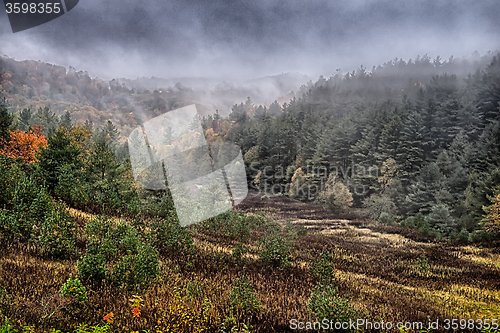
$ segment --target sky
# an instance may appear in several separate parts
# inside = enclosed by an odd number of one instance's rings
[[[285,72],[298,72],[314,77],[329,76],[339,69],[344,72],[351,71],[363,64],[367,69],[395,58],[410,59],[427,54],[433,58],[439,55],[443,58],[467,56],[476,51],[482,54],[500,49],[500,6],[497,0],[415,0],[411,1],[365,0],[310,0],[306,1],[286,0],[147,0],[80,0],[79,4],[67,14],[40,26],[13,34],[4,7],[0,3],[0,54],[19,60],[30,59],[74,67],[101,78],[172,77],[205,77],[239,80],[279,74]]]

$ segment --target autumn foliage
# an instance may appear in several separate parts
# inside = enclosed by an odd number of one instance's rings
[[[496,197],[491,197],[490,200],[493,203],[489,206],[483,208],[487,215],[486,215],[484,219],[485,225],[485,229],[490,232],[500,232],[500,193],[495,196]]]
[[[14,131],[10,131],[10,141],[7,142],[3,139],[0,140],[0,154],[10,157],[15,158],[21,157],[26,163],[31,163],[37,161],[36,155],[39,149],[43,147],[47,147],[47,138],[43,135],[41,126],[34,126],[34,127],[25,132],[20,130]]]

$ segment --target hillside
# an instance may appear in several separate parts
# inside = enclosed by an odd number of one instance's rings
[[[7,99],[12,110],[18,112],[29,107],[34,113],[41,108],[49,107],[58,117],[68,111],[76,123],[82,124],[88,121],[99,126],[111,120],[123,136],[127,136],[136,125],[164,112],[195,103],[201,115],[213,114],[217,109],[223,115],[228,115],[232,106],[250,97],[258,103],[268,104],[295,91],[310,78],[299,74],[283,74],[235,84],[226,82],[201,78],[182,78],[174,79],[146,78],[131,80],[122,78],[109,81],[93,78],[87,72],[36,61],[19,61],[3,56],[0,59],[0,94]]]
[[[225,184],[195,187],[169,183],[167,166],[162,165],[165,181],[158,191],[140,187],[134,176],[125,135],[144,120],[207,97],[205,88],[190,88],[181,83],[149,92],[144,85],[166,82],[158,79],[108,83],[75,70],[33,61],[18,62],[2,58],[0,114],[0,304],[0,331],[101,333],[116,332],[295,332],[302,325],[314,326],[325,320],[333,324],[361,320],[377,323],[408,324],[406,332],[448,332],[453,318],[461,331],[498,332],[492,320],[500,315],[500,53],[434,62],[426,56],[411,61],[393,60],[368,71],[364,68],[303,83],[288,102],[262,105],[249,98],[234,104],[227,116],[207,108],[200,120],[208,143],[232,142],[242,149],[250,193],[242,203],[222,213],[184,228],[180,223],[172,188],[190,196],[195,190],[199,201],[189,201],[193,212],[220,204],[217,197]],[[286,89],[295,75],[284,75],[250,83],[248,87],[276,85]],[[159,149],[179,149],[167,131]],[[348,332],[379,332],[379,328],[362,325]],[[184,159],[197,167],[198,153],[191,151]],[[202,133],[180,133],[191,141],[203,139]],[[237,85],[219,89],[237,95]],[[221,152],[212,144],[208,155]]]

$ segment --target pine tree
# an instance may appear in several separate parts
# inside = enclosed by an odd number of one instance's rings
[[[313,157],[316,150],[317,145],[324,128],[323,124],[326,120],[316,112],[312,112],[306,115],[299,132],[298,133],[298,143],[300,148],[299,153],[304,161],[310,161]],[[296,118],[294,117],[294,118],[296,122]]]
[[[457,224],[455,219],[451,215],[448,206],[443,204],[439,204],[432,207],[430,214],[427,216],[426,220],[431,228],[433,228],[441,234],[447,236],[449,236],[452,231],[456,229]]]
[[[384,127],[381,133],[380,138],[380,154],[377,156],[380,164],[384,160],[390,158],[395,159],[400,156],[401,128],[402,123],[401,119],[399,115],[395,114]]]
[[[94,141],[104,141],[107,145],[111,147],[115,147],[118,143],[119,138],[120,134],[116,127],[112,122],[113,121],[108,120],[106,124],[96,133]]]
[[[29,127],[31,120],[32,116],[32,112],[30,108],[24,108],[20,113],[20,117],[18,126],[20,130],[26,131],[25,130]]]
[[[5,142],[9,142],[10,140],[10,128],[12,124],[13,120],[13,116],[8,112],[5,99],[2,101],[0,101],[0,136],[4,141]]]
[[[41,108],[32,116],[31,121],[31,125],[41,125],[43,130],[43,134],[49,136],[59,128],[59,120],[55,113],[51,112],[49,108],[45,107],[46,108]]]
[[[282,109],[279,103],[276,100],[269,106],[268,111],[269,115],[273,116],[277,116],[277,115],[281,114],[282,110]]]
[[[48,147],[40,150],[38,166],[49,189],[49,190],[53,191],[57,185],[61,168],[65,165],[74,165],[78,168],[81,168],[82,164],[81,160],[79,159],[81,152],[78,148],[74,146],[65,130],[61,128],[48,138]]]
[[[414,183],[410,187],[407,199],[410,211],[416,212],[429,213],[432,206],[437,203],[437,197],[441,192],[446,190],[445,185],[445,178],[436,163],[430,163],[422,168]]]
[[[327,128],[322,134],[318,142],[316,150],[313,159],[315,165],[320,165],[328,167],[329,170],[337,170],[341,176],[345,178],[348,176],[353,160],[352,161],[353,155],[351,148],[354,142],[355,127],[353,123],[349,118],[339,123]]]
[[[411,180],[415,178],[421,167],[423,162],[424,128],[420,115],[416,112],[411,111],[407,116],[403,122],[401,130],[401,140],[399,148],[399,152],[395,158],[399,161],[400,169],[400,178],[404,186],[408,186]]]
[[[276,140],[270,151],[270,155],[273,161],[274,167],[283,170],[292,163],[295,158],[296,153],[297,129],[297,124],[295,118],[291,115],[285,114],[274,119],[276,134]]]
[[[482,116],[484,123],[487,124],[500,118],[500,53],[497,56],[493,57],[492,61],[483,74],[481,79],[481,83],[477,97],[479,110]]]
[[[63,126],[67,129],[69,130],[72,126],[72,118],[70,112],[66,110],[64,114],[61,117],[60,122],[61,126]]]
[[[138,199],[132,176],[130,162],[126,161],[120,163],[112,149],[104,139],[100,139],[93,143],[88,164],[85,169],[86,175],[90,184],[92,198],[96,201],[114,209],[118,211],[132,207],[137,204]]]

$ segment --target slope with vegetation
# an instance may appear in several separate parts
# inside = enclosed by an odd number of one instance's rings
[[[350,206],[366,208],[371,218],[386,223],[397,222],[438,238],[459,238],[472,241],[492,239],[498,232],[497,206],[500,181],[500,55],[495,55],[482,70],[477,62],[420,58],[408,62],[397,60],[375,68],[369,73],[363,68],[345,75],[338,73],[328,79],[322,78],[301,88],[303,95],[280,107],[277,103],[266,106],[254,106],[250,99],[236,106],[226,120],[219,117],[205,117],[204,125],[208,140],[232,140],[241,146],[247,163],[250,187],[268,194],[286,194],[302,200],[320,202],[333,209],[344,209]]]
[[[457,77],[478,64],[420,58],[414,62],[391,62],[368,73],[363,69],[347,75],[338,74],[301,87],[302,96],[282,106],[276,102],[267,107],[254,105],[250,99],[234,107],[228,118],[215,114],[202,120],[208,141],[233,141],[243,148],[250,186],[269,193],[252,192],[238,208],[184,229],[180,226],[169,191],[146,191],[135,184],[126,147],[120,143],[120,127],[113,121],[75,122],[72,111],[57,113],[46,107],[31,115],[31,109],[16,109],[11,98],[0,104],[0,313],[3,331],[70,332],[206,332],[289,332],[291,318],[299,321],[365,319],[373,321],[423,321],[448,318],[498,318],[500,313],[498,233],[499,199],[500,58],[496,55],[487,66],[464,78]],[[7,97],[17,96],[22,84],[3,72],[2,89],[10,89]],[[376,174],[357,172],[364,166],[380,171]],[[418,81],[406,81],[416,72]],[[356,192],[356,184],[366,190]],[[448,69],[456,74],[442,74]]]

